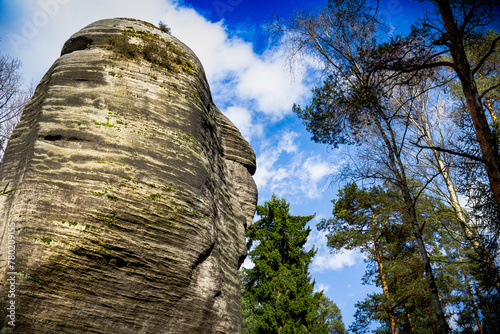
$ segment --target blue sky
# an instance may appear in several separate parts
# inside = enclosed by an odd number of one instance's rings
[[[319,82],[314,73],[317,64],[307,57],[290,69],[283,49],[268,44],[264,26],[278,14],[286,18],[297,8],[312,9],[325,5],[327,1],[317,0],[259,1],[253,0],[211,0],[207,1],[187,0],[179,1],[163,0],[0,0],[0,52],[19,58],[24,63],[23,72],[27,82],[38,82],[58,56],[65,41],[74,33],[88,24],[99,19],[114,17],[132,17],[156,24],[163,20],[172,30],[172,34],[191,47],[201,60],[207,75],[215,103],[239,128],[256,152],[258,165],[255,177],[259,190],[259,203],[263,204],[274,193],[290,202],[293,215],[307,215],[316,213],[316,217],[311,223],[312,230],[308,246],[314,245],[319,250],[310,269],[318,287],[340,307],[347,326],[354,320],[355,304],[376,288],[360,284],[365,269],[363,257],[355,251],[332,255],[326,247],[326,238],[314,228],[320,219],[329,217],[332,209],[330,200],[335,197],[339,184],[331,184],[332,177],[344,163],[343,152],[310,141],[310,136],[291,110],[293,103],[305,105],[311,97],[310,89]],[[407,28],[421,12],[422,4],[417,1],[381,0],[379,12],[396,28]]]

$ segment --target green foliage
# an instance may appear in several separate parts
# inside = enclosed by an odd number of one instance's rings
[[[166,33],[171,34],[171,28],[162,21],[160,21],[158,26],[161,31]]]
[[[246,314],[245,333],[328,333],[329,325],[325,318],[325,304],[321,307],[322,293],[314,292],[314,282],[312,282],[308,271],[308,267],[316,253],[315,249],[305,251],[304,246],[311,229],[304,227],[315,216],[292,216],[289,212],[289,204],[283,199],[278,199],[273,195],[270,201],[265,202],[265,206],[258,206],[257,212],[261,219],[252,225],[247,234],[248,240],[249,257],[255,264],[253,269],[244,270],[243,281],[244,288],[243,309],[247,314],[249,309],[254,309],[250,316]]]
[[[294,106],[294,111],[303,121],[313,140],[333,146],[356,143],[365,146],[359,155],[362,159],[343,171],[358,179],[371,178],[392,184],[395,188],[358,189],[352,185],[343,189],[339,199],[334,202],[334,218],[320,222],[320,228],[329,231],[328,243],[334,250],[360,248],[368,257],[370,267],[364,280],[382,286],[382,272],[385,272],[386,293],[372,295],[359,305],[360,313],[355,330],[359,332],[366,330],[364,324],[376,319],[383,324],[379,332],[394,331],[394,317],[401,332],[414,332],[410,322],[422,332],[434,326],[435,332],[448,333],[449,327],[446,319],[447,307],[474,309],[472,301],[480,300],[484,319],[499,317],[488,308],[493,300],[486,302],[467,285],[468,269],[478,268],[468,261],[474,260],[470,255],[471,240],[463,239],[455,220],[459,210],[451,211],[440,200],[456,203],[446,192],[436,188],[445,176],[465,173],[464,177],[446,184],[449,193],[453,182],[464,190],[472,212],[467,217],[480,233],[491,235],[491,246],[480,247],[489,250],[497,249],[500,200],[500,177],[498,105],[500,37],[496,32],[485,33],[485,29],[494,17],[491,1],[433,1],[436,10],[414,24],[410,34],[388,38],[376,11],[364,0],[330,0],[328,6],[314,13],[300,11],[286,24],[275,22],[278,31],[289,33],[285,36],[291,55],[304,54],[315,56],[324,64],[323,82],[313,90],[313,98],[307,107]],[[456,140],[459,129],[443,127],[441,134],[452,133],[449,137],[442,136],[433,142],[426,141],[424,134],[433,130],[415,123],[407,111],[418,108],[414,102],[424,92],[441,92],[452,77],[459,79],[451,84],[452,94],[463,99],[465,107],[454,114],[461,120],[460,128],[467,129],[467,142]],[[492,281],[485,276],[498,277],[498,269],[490,267],[480,276],[473,272],[475,288],[492,296],[485,287]],[[467,252],[467,262],[461,263],[441,235],[451,235],[456,248]],[[432,155],[446,166],[421,162],[420,157]],[[442,198],[438,200],[429,195],[428,188]],[[496,258],[493,252],[482,258]],[[411,93],[409,97],[403,96],[405,91]],[[460,159],[466,162],[460,167]]]
[[[252,334],[256,332],[256,328],[257,324],[256,319],[254,315],[257,304],[253,294],[249,293],[246,293],[244,289],[242,289],[242,297],[241,304],[242,310],[243,330],[243,334]],[[238,275],[240,280],[240,284],[243,288],[247,283],[245,272],[245,269],[243,269],[238,271]]]
[[[317,14],[311,14],[299,11],[293,19],[286,25],[277,25],[277,32],[294,31],[289,42],[293,52],[300,51],[317,57],[324,65],[326,77],[322,84],[313,89],[313,96],[311,101],[305,108],[295,105],[293,110],[303,122],[315,141],[338,147],[338,145],[360,143],[371,124],[374,112],[383,107],[379,97],[385,85],[381,85],[377,78],[370,76],[370,71],[367,55],[376,43],[376,31],[378,23],[371,14],[372,10],[365,1],[354,1],[330,0],[328,6],[324,8]]]
[[[320,302],[320,310],[319,308],[320,314],[324,317],[324,321],[328,326],[328,333],[331,334],[348,334],[348,333],[343,322],[341,312],[337,305],[332,301],[328,298],[322,294]]]
[[[401,229],[402,223],[400,219],[401,212],[404,208],[400,193],[391,189],[385,189],[380,186],[375,186],[369,189],[359,189],[356,183],[350,183],[338,191],[338,200],[332,200],[333,206],[333,217],[329,219],[322,219],[317,226],[319,230],[327,231],[328,244],[333,250],[350,249],[355,249],[359,248],[363,251],[370,253],[374,248],[373,244],[375,239],[377,240],[385,233],[389,233],[389,230],[395,231]]]

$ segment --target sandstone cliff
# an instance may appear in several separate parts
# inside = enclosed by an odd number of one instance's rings
[[[240,292],[236,270],[246,254],[245,232],[253,217],[257,199],[257,189],[251,176],[255,171],[255,154],[237,129],[215,106],[200,62],[191,50],[172,36],[147,23],[129,19],[109,19],[93,23],[71,37],[64,46],[61,55],[41,81],[10,141],[0,171],[0,185],[16,189],[10,197],[0,197],[0,285],[0,330],[24,333],[241,333]],[[15,327],[9,326],[9,307],[15,301]]]

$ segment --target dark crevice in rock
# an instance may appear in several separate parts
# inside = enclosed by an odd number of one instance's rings
[[[247,169],[250,174],[250,175],[254,175],[256,171],[256,167],[255,165],[247,164],[243,164],[243,166]]]
[[[42,138],[47,141],[58,141],[62,140],[71,141],[84,141],[86,140],[76,137],[65,137],[61,135],[46,135],[46,136]]]
[[[197,267],[208,259],[213,251],[215,246],[215,242],[213,242],[208,249],[207,249],[202,253],[199,256],[193,266],[193,268],[195,268]]]
[[[63,47],[61,54],[61,56],[75,51],[84,50],[90,47],[90,46],[93,42],[94,41],[89,38],[84,36],[79,36],[75,38],[73,38],[68,40]]]
[[[71,251],[75,254],[81,256],[87,259],[87,263],[92,263],[96,266],[104,266],[109,265],[114,266],[118,268],[126,267],[131,268],[141,268],[146,267],[145,263],[141,262],[141,260],[134,256],[130,257],[123,257],[116,254],[102,253],[96,253],[90,250],[85,249],[81,248],[78,248]],[[121,249],[117,247],[113,247],[113,251],[118,251]]]
[[[62,140],[62,136],[60,135],[48,135],[44,137],[44,140],[51,141],[53,141]]]

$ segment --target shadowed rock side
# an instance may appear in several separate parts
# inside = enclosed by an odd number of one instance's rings
[[[255,170],[255,154],[235,127],[213,104],[202,66],[192,51],[175,38],[144,22],[128,19],[111,19],[94,22],[70,38],[63,48],[61,56],[42,79],[10,141],[0,172],[0,187],[17,188],[10,197],[0,197],[1,274],[0,328],[10,328],[7,308],[11,300],[15,301],[15,333],[241,333],[240,293],[237,270],[246,253],[245,232],[252,220],[257,200],[257,190],[251,175]],[[11,269],[6,263],[9,241],[15,236],[15,260]],[[15,298],[8,295],[12,276],[15,280]]]

